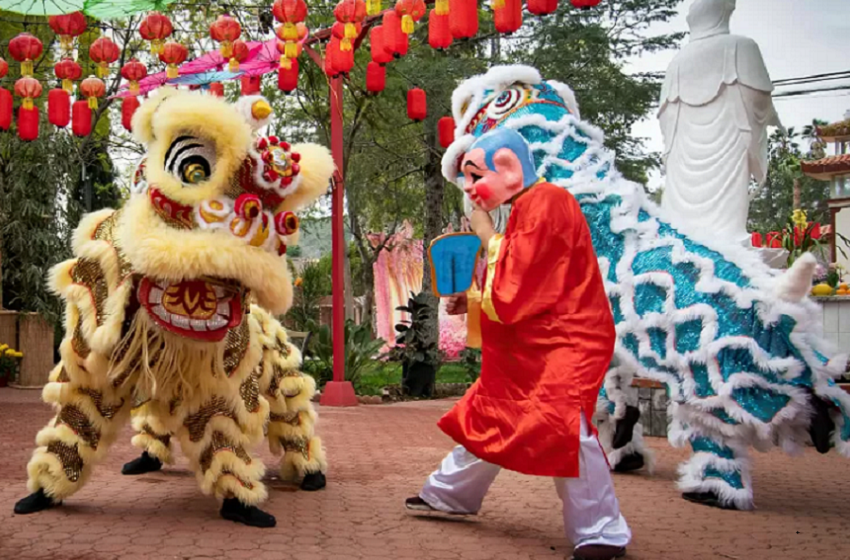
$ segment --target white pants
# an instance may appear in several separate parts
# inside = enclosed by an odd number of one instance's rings
[[[582,414],[580,445],[580,477],[553,479],[559,496],[563,504],[563,517],[566,536],[575,547],[598,544],[622,547],[627,545],[631,538],[631,532],[619,509],[619,504],[615,495],[609,468],[603,451],[595,435],[589,430]],[[486,493],[502,468],[475,457],[462,446],[457,446],[443,461],[438,470],[431,474],[420,494],[421,498],[435,509],[446,512],[473,514],[479,511]]]

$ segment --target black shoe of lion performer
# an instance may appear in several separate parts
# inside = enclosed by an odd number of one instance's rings
[[[612,446],[615,449],[619,449],[625,446],[632,441],[634,428],[640,418],[640,410],[636,407],[627,405],[624,417],[616,422],[615,433],[613,437]]]
[[[274,516],[265,512],[254,506],[247,506],[235,498],[224,499],[220,513],[221,517],[228,520],[254,527],[263,528],[271,528],[276,526],[276,520]]]
[[[38,491],[22,499],[15,504],[14,513],[19,515],[23,515],[35,513],[61,505],[61,501],[56,502],[45,493],[43,489],[39,489]]]
[[[125,464],[122,469],[122,475],[138,475],[161,470],[164,464],[157,458],[144,452],[139,458]]]
[[[320,472],[315,473],[310,473],[305,475],[299,488],[304,491],[317,491],[326,487],[326,478],[324,474]]]

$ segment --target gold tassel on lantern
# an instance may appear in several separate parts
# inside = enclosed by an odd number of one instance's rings
[[[157,56],[162,53],[164,45],[164,40],[158,39],[154,39],[156,40],[151,41],[151,53]]]
[[[168,64],[166,70],[167,78],[170,79],[176,79],[179,75],[179,71],[177,66],[173,64]]]
[[[21,63],[21,75],[25,77],[33,75],[34,71],[33,60],[26,60]]]
[[[73,81],[69,79],[63,79],[62,82],[62,89],[70,94],[73,93]]]
[[[297,28],[295,24],[290,22],[284,23],[283,39],[288,42],[291,41],[298,41],[298,32]]]
[[[449,0],[436,0],[435,5],[435,13],[438,15],[449,15]]]
[[[235,58],[230,58],[229,62],[228,63],[228,70],[233,73],[235,73],[239,71],[240,64],[238,60]]]
[[[97,97],[91,96],[88,99],[88,105],[90,109],[95,110],[97,109],[98,105],[98,101]]]
[[[227,59],[231,57],[233,53],[233,46],[232,42],[228,41],[223,41],[221,44],[220,52],[223,58]]]
[[[493,0],[492,5],[493,10],[498,10],[504,8],[505,4],[505,0]]]
[[[73,49],[73,45],[74,37],[70,35],[60,35],[60,47],[65,54],[70,53]]]
[[[287,70],[290,70],[292,66],[291,59],[286,56],[287,55],[282,55],[280,59],[280,68]]]
[[[366,0],[367,15],[372,16],[379,15],[382,10],[381,0]]]
[[[292,41],[288,41],[285,45],[284,54],[287,58],[297,58],[298,54],[298,44]]]
[[[138,81],[131,81],[129,84],[129,90],[133,95],[138,96],[140,92],[140,86]]]
[[[344,37],[347,39],[355,39],[357,36],[357,26],[353,23],[346,23],[344,27]]]
[[[109,75],[109,68],[107,63],[105,62],[101,62],[98,64],[97,73],[98,77],[103,78]]]
[[[22,103],[22,107],[27,110],[29,110],[33,109],[34,105],[33,103],[33,99],[29,97],[25,97]]]
[[[401,26],[404,34],[409,35],[413,33],[414,29],[414,22],[413,18],[409,15],[404,15],[402,18],[402,22]],[[505,1],[501,0],[503,2]]]

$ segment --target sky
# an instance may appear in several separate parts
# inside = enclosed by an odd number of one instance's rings
[[[758,43],[771,79],[776,80],[850,70],[850,0],[737,0],[737,8],[732,17],[731,30],[733,34],[750,37]],[[850,90],[795,98],[775,100],[775,105],[784,126],[800,128],[817,118],[833,122],[841,120],[850,107]],[[645,56],[634,60],[627,69],[634,72],[665,71],[677,50]],[[634,126],[633,134],[647,139],[646,148],[653,151],[662,151],[663,143],[657,119],[653,115]],[[693,0],[685,0],[680,7],[679,15],[668,23],[651,28],[652,32],[688,31],[686,16]],[[802,88],[850,85],[850,80],[845,80],[782,88],[777,88],[776,93]],[[664,184],[660,172],[651,177],[649,187],[653,189]]]

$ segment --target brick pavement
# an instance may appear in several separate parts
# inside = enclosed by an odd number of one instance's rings
[[[60,560],[263,559],[532,560],[564,558],[571,548],[563,537],[558,502],[550,481],[503,472],[498,478],[480,516],[470,520],[447,521],[410,518],[402,512],[402,501],[417,491],[426,476],[450,447],[450,441],[435,428],[435,421],[452,403],[443,401],[321,410],[320,429],[327,446],[332,469],[327,490],[313,494],[300,492],[269,477],[271,490],[267,509],[278,517],[278,528],[271,530],[252,529],[219,519],[215,500],[201,496],[184,460],[162,472],[139,477],[121,477],[120,465],[136,456],[128,429],[85,489],[57,509],[30,516],[13,516],[13,503],[25,494],[25,468],[36,432],[50,416],[50,410],[38,401],[38,392],[0,389],[0,559],[42,558]],[[810,451],[795,459],[776,452],[754,456],[757,511],[748,513],[713,510],[682,501],[673,486],[676,464],[686,455],[655,438],[649,444],[659,452],[656,475],[617,475],[615,481],[621,505],[635,535],[629,559],[836,560],[850,559],[847,514],[850,495],[850,463],[834,454],[822,456]],[[261,453],[268,466],[277,464],[265,449]]]

